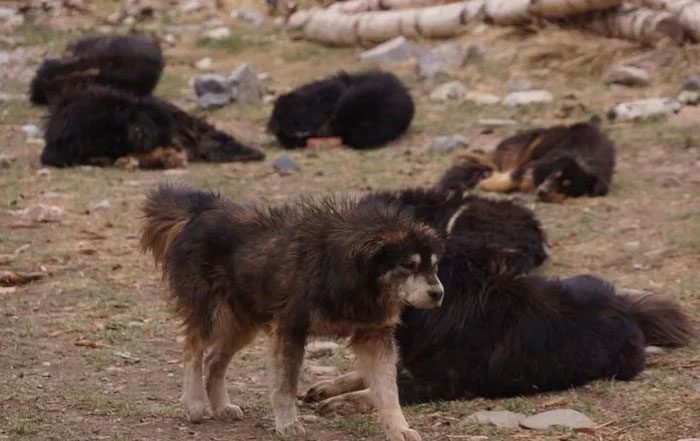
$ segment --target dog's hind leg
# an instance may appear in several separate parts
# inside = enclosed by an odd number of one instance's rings
[[[353,371],[335,378],[318,382],[311,387],[304,396],[304,400],[308,402],[318,402],[339,395],[364,389],[368,386],[358,371]]]
[[[188,420],[195,423],[200,422],[206,413],[207,405],[207,399],[202,376],[202,365],[204,349],[204,343],[194,332],[187,332],[185,337],[184,352],[184,372],[182,402],[185,408]]]
[[[398,353],[395,342],[393,328],[375,331],[358,333],[354,336],[351,344],[357,358],[357,362],[360,373],[367,381],[371,398],[378,411],[380,420],[390,441],[417,441],[421,439],[419,433],[410,428],[401,410],[397,385],[397,369]]]
[[[282,331],[278,331],[272,336],[271,353],[271,380],[272,384],[271,401],[275,420],[276,432],[283,437],[305,436],[305,429],[298,419],[296,404],[297,387],[304,354],[305,338],[286,334]]]
[[[323,416],[338,415],[346,415],[365,414],[373,411],[374,407],[369,389],[363,389],[356,391],[342,394],[332,397],[321,402],[318,409],[318,413]]]
[[[256,333],[252,330],[247,330],[238,329],[235,333],[229,332],[221,334],[205,358],[206,380],[206,387],[212,411],[214,417],[218,419],[230,421],[242,419],[243,413],[240,407],[230,402],[226,389],[225,376],[227,368],[234,354],[247,345],[254,339]]]

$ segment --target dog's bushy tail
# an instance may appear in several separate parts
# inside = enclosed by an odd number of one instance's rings
[[[177,187],[165,184],[158,187],[147,194],[143,210],[145,221],[140,241],[142,252],[152,252],[156,264],[162,263],[170,247],[187,223],[195,216],[201,213],[221,206],[221,197],[213,192],[196,190],[185,187]]]
[[[616,293],[625,300],[629,306],[632,316],[640,327],[644,335],[646,345],[652,345],[670,347],[679,347],[689,345],[697,335],[690,318],[682,310],[679,304],[664,296],[649,292],[626,289],[621,289]]]

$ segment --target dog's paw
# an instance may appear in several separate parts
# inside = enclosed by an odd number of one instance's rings
[[[213,414],[214,418],[225,421],[237,421],[242,419],[244,415],[240,407],[232,404],[227,404],[222,407],[214,411]]]
[[[340,415],[350,415],[370,413],[373,411],[373,407],[371,403],[352,394],[346,394],[327,399],[320,403],[317,411],[321,416]]]
[[[207,407],[206,402],[202,401],[191,401],[185,403],[185,408],[187,419],[190,423],[200,423],[203,419],[207,412]]]
[[[300,422],[297,421],[276,427],[276,432],[278,436],[285,438],[292,438],[305,437],[306,431],[303,425]]]
[[[334,380],[325,380],[317,383],[312,386],[306,393],[302,399],[306,402],[319,402],[327,399],[335,395],[333,392],[333,388]]]
[[[421,437],[419,433],[413,429],[407,428],[396,428],[398,429],[388,431],[387,436],[390,441],[421,441]]]

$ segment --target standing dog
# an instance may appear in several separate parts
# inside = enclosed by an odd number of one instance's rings
[[[601,131],[596,123],[588,122],[573,125],[531,129],[516,134],[502,141],[491,155],[472,155],[464,162],[456,165],[447,171],[438,185],[439,188],[463,191],[475,185],[484,191],[503,192],[517,191],[536,192],[539,199],[549,202],[560,202],[567,197],[602,196],[608,193],[615,163],[615,148],[611,140]]]
[[[277,432],[283,435],[300,435],[305,431],[297,418],[296,401],[297,385],[307,336],[349,336],[362,374],[387,435],[391,441],[419,440],[418,433],[410,429],[400,408],[396,384],[397,353],[393,336],[404,304],[419,308],[433,308],[442,304],[443,288],[436,274],[438,260],[442,253],[442,242],[431,228],[417,221],[399,206],[378,200],[304,202],[272,209],[261,209],[235,204],[211,193],[162,186],[148,195],[144,210],[146,221],[141,240],[143,248],[152,252],[157,262],[162,262],[177,312],[183,320],[185,337],[185,370],[183,400],[190,420],[199,421],[205,412],[207,397],[215,418],[241,419],[241,408],[229,403],[224,384],[224,374],[233,355],[252,341],[259,331],[264,330],[272,336],[271,358],[273,381],[271,399]],[[202,381],[202,360],[206,348],[211,350],[204,361],[207,379],[206,388]]]

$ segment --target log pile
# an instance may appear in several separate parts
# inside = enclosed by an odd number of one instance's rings
[[[326,8],[316,8],[295,12],[287,19],[287,28],[300,32],[302,38],[326,44],[343,46],[377,44],[399,36],[414,38],[449,38],[465,32],[470,24],[480,21],[491,24],[505,26],[527,25],[543,21],[574,27],[609,37],[626,39],[651,44],[666,39],[679,43],[689,40],[700,41],[700,0],[465,0],[456,2],[452,0],[348,0],[335,2]]]

